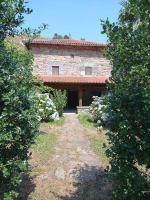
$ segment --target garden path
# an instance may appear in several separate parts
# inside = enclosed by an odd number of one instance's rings
[[[33,193],[29,199],[44,200],[108,200],[108,192],[110,189],[110,185],[106,182],[103,164],[100,159],[92,150],[90,146],[90,142],[88,137],[87,132],[92,131],[97,131],[96,128],[90,129],[85,128],[78,122],[77,115],[73,114],[74,115],[66,115],[65,123],[62,127],[56,128],[58,139],[54,152],[45,163],[39,166],[34,166],[38,172],[35,177],[34,180],[35,187]]]

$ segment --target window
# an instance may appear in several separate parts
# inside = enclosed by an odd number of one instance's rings
[[[92,67],[85,67],[85,75],[92,75]]]
[[[59,66],[52,66],[52,75],[59,75]]]

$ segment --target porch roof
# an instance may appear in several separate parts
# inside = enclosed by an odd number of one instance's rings
[[[46,83],[66,83],[81,84],[105,84],[106,80],[108,80],[108,76],[94,76],[96,77],[90,76],[83,76],[85,77],[79,76],[52,76],[45,75],[41,76],[38,76],[38,80],[39,79]]]

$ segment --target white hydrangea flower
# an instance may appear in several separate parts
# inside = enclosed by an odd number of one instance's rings
[[[51,120],[52,118],[55,122],[55,120],[59,120],[59,116],[58,112],[53,113],[51,116]]]

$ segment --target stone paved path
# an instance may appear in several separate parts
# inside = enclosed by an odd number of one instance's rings
[[[107,196],[107,191],[111,187],[104,182],[104,173],[102,165],[100,158],[91,150],[89,139],[86,132],[90,130],[85,128],[80,125],[76,114],[73,115],[67,115],[65,123],[58,131],[58,141],[53,155],[50,156],[49,159],[39,170],[41,170],[40,174],[35,178],[36,185],[34,194],[32,199],[39,200],[105,200],[109,199]]]
[[[76,116],[77,115],[68,115],[66,121],[66,122],[63,128],[60,132],[59,135],[60,135],[58,143],[55,150],[56,154],[53,157],[49,162],[51,163],[54,162],[55,164],[55,170],[54,174],[57,179],[63,179],[67,181],[86,181],[95,180],[96,178],[98,169],[100,165],[100,161],[98,157],[94,154],[90,147],[90,143],[87,137],[85,132],[86,130],[80,125]],[[80,174],[80,170],[86,168],[91,167],[96,168],[90,171],[92,172]]]

